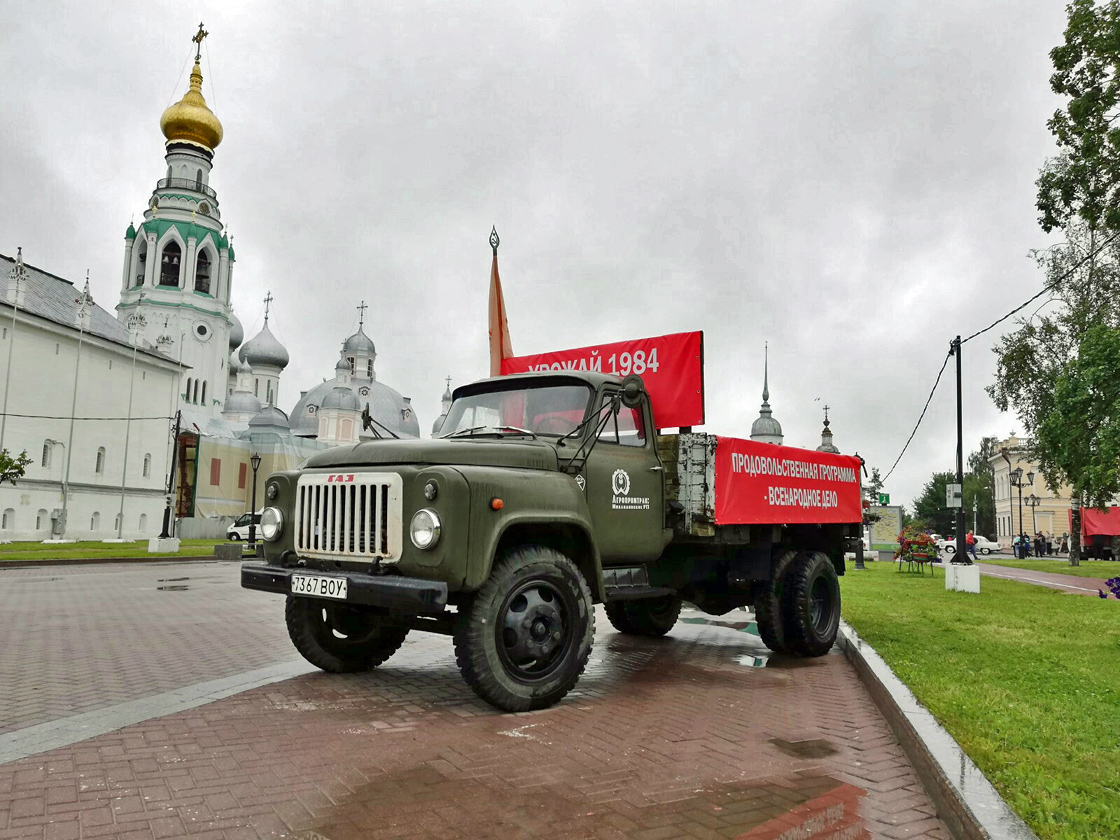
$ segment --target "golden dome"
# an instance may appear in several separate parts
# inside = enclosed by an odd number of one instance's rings
[[[190,88],[180,101],[168,107],[161,116],[160,125],[163,134],[168,141],[183,141],[199,144],[211,150],[215,149],[221,142],[223,135],[222,125],[216,116],[207,106],[201,90],[202,76],[197,58],[190,77]]]

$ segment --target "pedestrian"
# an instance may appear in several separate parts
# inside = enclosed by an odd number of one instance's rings
[[[973,561],[978,561],[975,545],[976,540],[972,531],[971,530],[966,533],[966,547],[967,553],[971,555]]]
[[[1020,535],[1015,535],[1012,541],[1013,557],[1019,558],[1020,544]]]
[[[1036,532],[1035,537],[1035,557],[1040,558],[1043,556],[1045,538],[1042,532]]]
[[[1069,540],[1069,536],[1068,532],[1064,532],[1062,538],[1060,546],[1060,553],[1068,554],[1070,550]]]
[[[1020,559],[1026,559],[1031,556],[1032,548],[1030,538],[1025,533],[1021,535],[1020,546]]]
[[[1047,544],[1046,546],[1047,550],[1046,552],[1048,556],[1053,556],[1055,552],[1055,547],[1054,536],[1052,532],[1047,534]]]

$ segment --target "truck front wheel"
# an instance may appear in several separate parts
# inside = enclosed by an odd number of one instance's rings
[[[803,552],[798,554],[791,567],[784,588],[783,610],[785,623],[785,641],[791,652],[804,656],[822,656],[830,650],[836,638],[841,611],[841,599],[838,579],[834,565],[828,556],[821,552]]]
[[[309,662],[322,670],[334,673],[342,673],[368,670],[383,663],[400,648],[408,632],[407,628],[383,624],[377,616],[360,607],[311,598],[288,596],[285,611],[285,618],[290,637],[298,652]]]
[[[671,595],[661,597],[637,600],[615,601],[605,605],[606,614],[612,625],[621,633],[654,637],[664,636],[675,624],[679,616],[682,603],[681,598]]]
[[[468,605],[462,606],[454,637],[456,657],[462,676],[476,694],[499,709],[514,712],[545,708],[559,701],[576,684],[588,661],[594,634],[594,614],[590,591],[580,571],[570,559],[549,547],[531,546],[511,551],[495,565],[490,576]]]

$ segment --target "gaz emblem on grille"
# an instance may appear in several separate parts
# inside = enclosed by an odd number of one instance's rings
[[[352,483],[354,480],[354,474],[338,474],[336,475],[331,475],[327,477],[327,483]]]

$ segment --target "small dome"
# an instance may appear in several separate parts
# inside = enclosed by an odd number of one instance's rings
[[[259,399],[247,391],[234,391],[226,400],[223,410],[224,413],[250,413],[254,415],[260,414],[262,407]]]
[[[753,422],[751,429],[751,437],[754,438],[760,436],[782,436],[783,434],[780,423],[767,413],[762,415]]]
[[[364,332],[360,325],[358,332],[347,338],[343,346],[343,352],[349,354],[363,354],[375,356],[376,352],[374,343]]]
[[[201,90],[202,78],[199,64],[196,60],[190,78],[190,88],[181,100],[166,109],[160,119],[160,128],[168,142],[181,141],[200,145],[212,151],[219,145],[223,137],[223,128],[217,117],[207,106]]]
[[[355,393],[350,389],[344,386],[337,386],[327,394],[322,403],[322,409],[334,409],[356,411],[361,411],[360,401]]]
[[[231,310],[230,315],[231,326],[229,340],[229,346],[231,351],[240,346],[244,340],[244,329],[242,324],[236,315]]]
[[[134,240],[137,234],[136,229],[131,221],[125,235],[126,239],[130,240]]]
[[[346,373],[346,374],[350,373],[350,365],[345,358],[339,360],[335,367],[336,375]]]
[[[290,358],[286,350],[270,331],[266,320],[261,332],[242,346],[238,354],[241,360],[247,363],[254,368],[261,366],[269,366],[283,369],[288,365]]]
[[[238,358],[237,353],[231,353],[229,361],[229,373],[231,377],[235,377],[243,368],[243,363]]]
[[[258,414],[248,421],[249,427],[278,427],[286,430],[290,428],[287,416],[283,411],[272,404],[263,408]]]

